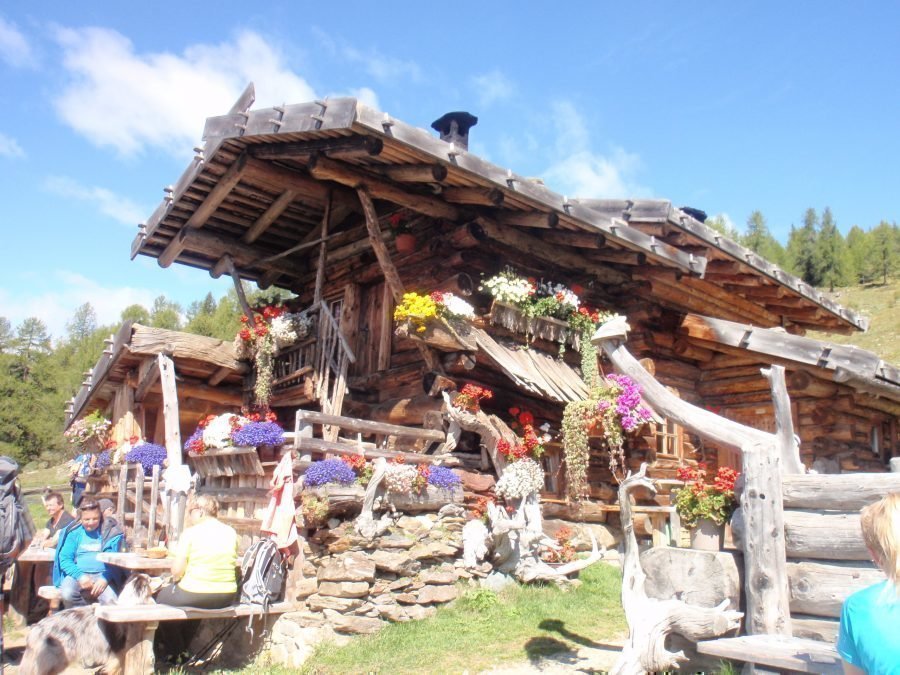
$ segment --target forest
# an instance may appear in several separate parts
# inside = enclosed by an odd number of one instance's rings
[[[51,336],[44,322],[32,316],[14,327],[6,317],[0,316],[0,455],[10,455],[24,464],[39,457],[53,461],[66,452],[62,434],[65,403],[78,389],[86,371],[94,365],[104,348],[104,340],[117,330],[118,325],[98,325],[96,312],[89,302],[75,309],[63,335]],[[786,245],[782,245],[770,231],[761,211],[750,214],[743,232],[736,230],[723,217],[709,218],[705,223],[816,287],[829,291],[848,285],[884,284],[900,271],[900,229],[897,224],[884,221],[866,231],[855,224],[844,238],[828,207],[820,213],[811,208],[804,213],[801,227],[792,226]],[[236,293],[232,290],[218,300],[210,294],[185,308],[161,295],[149,306],[131,305],[121,311],[121,321],[131,320],[146,325],[231,340],[239,329],[241,312]],[[290,294],[273,288],[265,292],[246,288],[251,305],[271,301]]]

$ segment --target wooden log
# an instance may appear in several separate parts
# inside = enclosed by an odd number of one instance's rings
[[[155,662],[153,644],[155,633],[159,623],[154,621],[146,622],[139,622],[128,623],[125,629],[124,660],[123,669],[124,675],[152,675],[155,671]]]
[[[446,200],[453,203],[494,207],[498,207],[502,205],[504,200],[504,195],[502,191],[496,188],[451,187],[444,187],[441,193]]]
[[[163,416],[165,423],[165,443],[167,451],[167,464],[170,468],[182,465],[182,449],[174,364],[170,357],[161,353],[157,356],[163,399]]]
[[[856,511],[890,493],[900,491],[900,474],[893,473],[865,474],[805,475],[784,476],[784,503],[786,508],[795,509],[815,509],[845,511]]]
[[[453,373],[464,373],[475,368],[477,362],[475,355],[465,352],[459,351],[443,355],[442,364],[447,371]]]
[[[866,561],[871,558],[862,539],[859,513],[841,513],[791,510],[784,513],[784,527],[788,557],[833,560],[853,560]]]
[[[772,390],[776,428],[775,439],[781,461],[781,469],[785,475],[797,475],[807,473],[799,455],[799,442],[795,440],[790,401],[786,387],[784,366],[774,365],[770,368],[760,371],[769,382]],[[783,499],[783,492],[778,496]]]
[[[437,183],[443,182],[446,178],[448,174],[448,170],[445,166],[438,164],[424,164],[422,165],[400,165],[384,167],[382,170],[385,175],[392,180],[400,182],[414,182]]]
[[[157,381],[160,375],[158,364],[156,358],[148,358],[141,362],[138,371],[138,381],[134,396],[135,402],[139,403],[143,401],[149,390]]]
[[[839,622],[833,619],[823,618],[795,613],[792,617],[793,636],[803,638],[820,641],[825,643],[834,644],[837,642],[839,627]]]
[[[432,197],[410,193],[376,178],[353,169],[349,166],[324,157],[314,157],[309,164],[309,171],[317,180],[331,180],[355,189],[364,188],[373,198],[385,200],[433,217],[456,221],[459,216],[458,210],[445,202]]]
[[[400,511],[407,512],[426,512],[437,511],[447,504],[461,504],[463,500],[463,490],[459,489],[449,491],[436,488],[429,485],[423,494],[412,493],[408,494],[387,493],[381,498],[380,503],[376,500],[375,509],[393,507]]]
[[[817,641],[781,635],[759,634],[706,641],[698,643],[697,648],[700,653],[715,656],[734,661],[760,664],[774,667],[775,671],[756,669],[752,672],[799,672],[816,673],[820,675],[843,675],[843,670],[840,658],[834,646]]]
[[[526,212],[512,211],[504,211],[499,217],[498,222],[503,225],[544,229],[545,228],[557,228],[559,224],[559,215],[555,212],[530,211]]]
[[[443,319],[431,319],[424,325],[425,331],[419,331],[419,327],[410,322],[402,323],[397,326],[395,334],[399,337],[408,339],[423,343],[430,347],[442,352],[474,351],[478,349],[474,336],[470,335],[470,327],[464,322],[455,321],[451,322]]]
[[[836,618],[840,616],[842,604],[850,594],[885,579],[884,573],[872,564],[835,562],[789,561],[787,565],[790,587],[790,605],[792,614],[797,613]]]
[[[824,398],[829,398],[834,396],[838,393],[839,389],[838,385],[815,377],[807,372],[798,370],[791,373],[788,379],[788,385],[795,396],[800,395]]]
[[[138,464],[136,468],[135,485],[135,505],[133,526],[134,538],[133,540],[135,545],[139,545],[141,541],[139,537],[142,526],[143,510],[144,503],[143,498],[145,482],[145,474],[142,465]]]
[[[371,420],[393,424],[408,425],[421,425],[424,414],[429,411],[441,410],[443,403],[440,399],[436,399],[426,395],[408,397],[396,400],[389,400],[369,408],[365,416]]]
[[[477,289],[477,287],[471,276],[465,273],[458,273],[433,285],[433,290],[449,292],[461,297],[468,297],[474,294]]]
[[[126,460],[121,466],[119,475],[118,484],[116,515],[119,522],[124,523],[127,483],[128,464]]]
[[[305,451],[320,453],[327,455],[348,456],[361,455],[370,460],[379,458],[400,460],[412,464],[442,464],[448,466],[457,466],[459,461],[456,457],[445,455],[429,455],[413,452],[376,449],[375,444],[367,443],[347,442],[344,438],[331,441],[313,438],[302,438],[295,446],[299,454]]]
[[[687,359],[703,362],[707,362],[711,360],[716,353],[712,350],[699,347],[684,339],[677,339],[674,344],[673,351],[677,356]]]

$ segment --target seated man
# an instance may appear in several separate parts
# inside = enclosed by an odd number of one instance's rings
[[[72,523],[60,533],[53,569],[53,582],[61,591],[63,606],[67,608],[82,606],[94,601],[104,604],[115,602],[123,574],[121,570],[104,564],[96,558],[100,552],[118,552],[124,547],[124,531],[114,519],[103,519],[99,503],[91,498],[84,498],[79,508],[79,520]]]
[[[58,541],[58,536],[62,530],[75,520],[65,509],[63,496],[57,492],[50,492],[44,499],[44,505],[49,517],[45,527],[44,537],[39,546],[45,548],[56,548]]]

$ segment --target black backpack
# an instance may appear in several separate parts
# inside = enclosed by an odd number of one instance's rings
[[[260,605],[260,613],[267,613],[271,603],[281,600],[284,594],[287,574],[283,558],[274,541],[270,539],[261,539],[251,545],[244,555],[241,566],[240,604]],[[254,615],[250,614],[247,631],[252,632],[251,624]]]
[[[18,464],[9,457],[0,456],[0,572],[3,572],[14,563],[19,554],[30,545],[36,530],[29,512],[22,500],[16,480],[18,473]]]

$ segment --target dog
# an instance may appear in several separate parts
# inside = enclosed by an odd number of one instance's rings
[[[43,619],[29,631],[24,654],[19,669],[20,675],[55,675],[62,672],[71,664],[78,662],[86,669],[99,668],[108,675],[119,675],[124,669],[126,624],[114,623],[101,620],[95,616],[93,605],[65,610]],[[129,576],[115,604],[123,606],[134,606],[154,604],[153,593],[158,590],[159,582],[146,574],[138,573]]]

